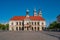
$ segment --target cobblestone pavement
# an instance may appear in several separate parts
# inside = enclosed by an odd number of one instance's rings
[[[43,33],[47,35],[48,35],[58,38],[60,40],[60,32],[56,32],[50,31],[43,31],[45,32],[41,32]]]
[[[57,35],[60,35],[60,32],[46,32],[34,31],[10,31],[12,32],[8,31],[3,31],[5,32],[0,32],[0,40],[60,40],[59,36],[60,38],[60,36]],[[54,35],[53,36],[53,34],[54,34]]]

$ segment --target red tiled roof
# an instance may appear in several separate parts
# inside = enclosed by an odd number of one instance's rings
[[[45,20],[40,16],[30,16],[30,19],[33,20]]]
[[[27,17],[25,16],[14,16],[14,17],[9,20],[23,20]],[[40,16],[30,16],[29,18],[32,20],[40,20],[44,21],[44,19]]]

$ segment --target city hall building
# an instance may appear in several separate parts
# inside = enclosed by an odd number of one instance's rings
[[[46,26],[46,22],[44,18],[43,19],[41,10],[38,11],[38,15],[35,8],[33,12],[35,14],[32,16],[29,15],[29,10],[27,8],[26,12],[26,16],[15,16],[10,19],[9,24],[9,30],[12,31],[22,31],[20,30],[29,31],[42,31]]]

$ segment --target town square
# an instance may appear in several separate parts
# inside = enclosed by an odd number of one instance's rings
[[[34,31],[14,31],[16,32],[12,31],[13,32],[9,31],[4,31],[6,32],[0,32],[0,40],[60,40],[60,32],[46,32]]]
[[[60,40],[60,0],[0,0],[0,40]]]

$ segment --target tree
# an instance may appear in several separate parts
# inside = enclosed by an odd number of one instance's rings
[[[6,24],[5,26],[7,31],[8,29],[9,31],[9,24]]]
[[[1,24],[0,25],[0,30],[5,30],[5,25]]]
[[[9,26],[9,24],[3,25],[5,24],[0,24],[0,30],[8,30]]]
[[[48,29],[52,29],[56,30],[60,29],[60,23],[58,23],[56,21],[52,22],[49,26]]]

